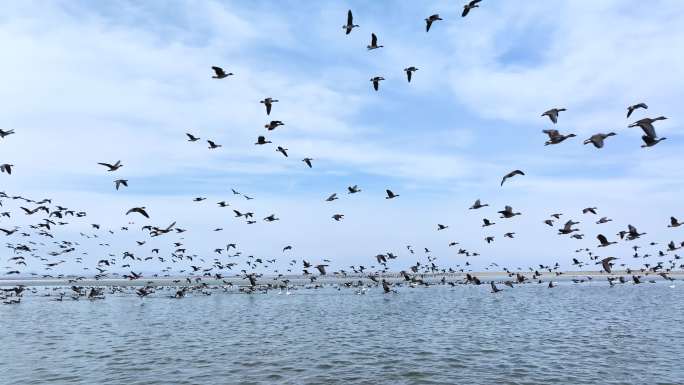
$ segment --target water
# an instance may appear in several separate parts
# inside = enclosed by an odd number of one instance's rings
[[[610,286],[603,283],[577,285],[566,282],[551,290],[544,285],[524,285],[493,295],[486,285],[408,289],[400,287],[397,294],[383,295],[380,289],[370,289],[366,295],[356,295],[353,289],[296,290],[293,295],[261,294],[254,295],[215,293],[210,296],[194,295],[176,301],[158,294],[142,300],[132,295],[109,295],[105,300],[56,302],[43,297],[26,295],[21,305],[0,305],[0,347],[0,384],[434,384],[684,384],[684,285],[670,288],[668,283]]]

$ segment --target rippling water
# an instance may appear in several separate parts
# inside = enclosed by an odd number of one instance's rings
[[[493,295],[487,286],[436,287],[416,289],[400,288],[397,294],[383,295],[380,289],[372,289],[365,295],[356,295],[353,290],[299,290],[290,295],[265,294],[261,295],[221,294],[188,297],[178,300],[160,297],[108,296],[106,300],[55,302],[43,297],[28,297],[19,305],[0,306],[1,339],[0,384],[469,384],[684,384],[684,285],[672,288],[660,283],[609,287],[605,284],[575,285],[568,283],[549,290],[543,285],[524,285]]]

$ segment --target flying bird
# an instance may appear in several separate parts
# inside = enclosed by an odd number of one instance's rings
[[[279,100],[275,99],[270,98],[272,97],[268,97],[263,100],[260,101],[260,103],[264,104],[266,108],[267,115],[270,115],[271,110],[272,106],[272,103],[279,102]]]
[[[0,129],[0,138],[5,138],[5,137],[15,133],[13,129],[5,131],[4,130]]]
[[[648,106],[644,103],[638,103],[640,104],[636,104],[629,106],[628,107],[627,112],[627,116],[625,117],[629,118],[635,110],[639,108],[648,109]]]
[[[211,140],[207,140],[207,142],[209,146],[208,148],[211,149],[215,149],[223,146],[219,144],[214,144],[216,143]]]
[[[280,152],[281,153],[286,157],[288,157],[288,155],[286,151],[289,149],[278,146],[276,150],[276,152]]]
[[[212,78],[217,79],[223,79],[229,77],[227,76],[232,76],[235,74],[231,73],[226,73],[223,69],[223,68],[217,66],[213,66],[211,67],[215,73],[216,74],[212,76]]]
[[[392,199],[400,196],[398,195],[393,193],[391,190],[387,189],[386,191],[387,197],[386,195],[385,199]]]
[[[407,79],[410,84],[412,77],[412,73],[418,70],[419,69],[413,66],[411,66],[404,69],[404,72],[406,72]]]
[[[558,144],[569,138],[575,137],[576,135],[571,133],[571,134],[564,135],[560,134],[558,130],[552,129],[549,129],[541,131],[549,136],[549,140],[545,142],[545,145],[549,145]]]
[[[635,127],[639,126],[644,132],[648,136],[653,139],[657,139],[657,134],[653,125],[656,121],[669,119],[664,116],[660,116],[656,118],[647,118],[641,119],[629,125],[628,127]]]
[[[426,25],[426,32],[430,32],[429,31],[433,22],[444,19],[440,18],[439,14],[434,14],[425,19]]]
[[[380,81],[385,80],[384,77],[378,76],[376,76],[370,79],[371,83],[372,82],[374,90],[377,91],[378,91]]]
[[[119,190],[120,186],[122,185],[126,187],[128,187],[128,180],[123,179],[119,179],[114,181],[116,190]]]
[[[149,219],[150,218],[147,212],[146,211],[146,207],[142,206],[143,207],[136,207],[132,208],[126,212],[126,215],[133,213],[138,213]]]
[[[273,143],[271,141],[267,141],[264,136],[258,136],[257,141],[256,143],[255,141],[255,145],[264,145],[269,143]]]
[[[311,162],[313,159],[308,157],[301,160],[310,168],[312,168],[312,164]]]
[[[187,138],[188,136],[188,141],[190,142],[194,142],[200,140],[200,138],[193,135],[189,133],[186,133]]]
[[[546,111],[540,116],[548,116],[551,121],[555,124],[557,123],[559,113],[567,110],[564,108],[553,108],[551,109]]]
[[[11,175],[12,171],[12,167],[14,167],[14,165],[10,164],[0,164],[0,172],[5,172]]]
[[[640,147],[642,148],[646,148],[654,146],[660,142],[667,139],[666,137],[662,137],[657,139],[654,139],[653,137],[646,135],[642,135],[642,141],[645,143]]]
[[[117,170],[123,166],[123,165],[119,159],[115,164],[103,163],[98,163],[98,164],[106,167],[109,169],[106,171],[112,172]]]
[[[469,4],[464,5],[464,8],[462,12],[462,17],[466,17],[469,13],[471,9],[477,8],[479,7],[478,3],[482,1],[480,0],[473,0],[468,3]]]
[[[597,148],[603,148],[605,139],[611,136],[615,136],[617,134],[613,132],[611,132],[607,134],[600,133],[592,135],[589,139],[585,140],[584,143],[585,145],[591,143]]]
[[[371,35],[371,41],[370,45],[367,46],[368,51],[376,49],[381,48],[384,46],[382,45],[378,45],[377,42],[377,37],[374,32]]]
[[[352,11],[348,9],[347,17],[347,21],[346,25],[343,25],[342,28],[345,29],[345,34],[348,35],[355,27],[359,27],[359,25],[357,25],[353,24],[353,18]]]
[[[507,174],[502,178],[501,183],[500,185],[502,186],[507,179],[513,177],[517,175],[525,175],[523,171],[519,170],[515,170],[513,171],[512,171]]]

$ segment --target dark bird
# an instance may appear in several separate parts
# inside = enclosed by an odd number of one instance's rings
[[[114,181],[116,190],[119,190],[120,186],[122,185],[126,187],[128,187],[128,180],[123,179],[119,179]]]
[[[391,190],[387,189],[386,191],[387,197],[386,195],[385,199],[391,199],[401,196],[397,194],[394,194]]]
[[[132,208],[126,212],[126,216],[127,215],[131,213],[138,213],[142,215],[147,218],[150,218],[147,212],[146,211],[146,207],[142,206],[144,207],[136,207]]]
[[[283,121],[275,120],[274,121],[271,121],[267,124],[263,126],[270,131],[271,131],[280,126],[284,125]]]
[[[325,267],[329,266],[327,265],[319,264],[321,265],[316,265],[315,268],[318,269],[321,275],[326,275],[326,272]]]
[[[200,140],[200,138],[193,135],[189,133],[186,133],[187,138],[188,136],[188,141],[190,142],[194,142]]]
[[[208,148],[211,149],[215,149],[223,146],[219,144],[214,144],[216,143],[211,140],[207,140],[207,142],[209,146]]]
[[[507,205],[508,206],[505,206],[504,210],[497,212],[501,214],[501,218],[511,218],[517,215],[521,215],[521,213],[519,212],[513,212],[513,211],[512,207]]]
[[[352,185],[354,186],[350,186],[346,189],[348,190],[348,194],[353,194],[358,193],[362,191],[357,185]]]
[[[380,81],[385,80],[384,77],[378,76],[376,76],[370,79],[370,80],[373,84],[373,89],[374,87],[375,91],[378,91]]]
[[[617,134],[613,132],[611,132],[607,134],[600,133],[592,135],[589,139],[585,140],[584,143],[585,145],[591,143],[597,148],[602,148],[604,145],[604,140],[609,137],[611,136],[615,136]]]
[[[635,110],[639,108],[648,109],[648,106],[644,103],[640,103],[638,104],[632,105],[627,108],[627,116],[625,117],[629,118],[633,112]]]
[[[352,11],[348,9],[347,17],[347,21],[346,25],[343,25],[342,28],[345,29],[345,34],[348,35],[355,27],[359,27],[359,25],[357,25],[353,24],[353,18]]]
[[[549,129],[541,131],[549,136],[549,140],[545,142],[545,145],[549,145],[558,144],[569,138],[575,137],[577,135],[573,134],[569,134],[565,135],[560,134],[558,130],[552,129]]]
[[[644,143],[641,147],[641,148],[645,148],[654,146],[660,142],[667,139],[666,137],[662,137],[657,139],[655,139],[652,137],[647,135],[643,135],[641,138]]]
[[[367,47],[368,50],[372,50],[376,49],[381,48],[384,46],[382,45],[378,45],[377,42],[377,37],[374,32],[371,35],[371,43]]]
[[[404,69],[404,72],[406,72],[407,79],[410,84],[412,77],[412,73],[418,70],[419,69],[413,66],[411,66]]]
[[[548,116],[551,121],[555,124],[557,123],[559,112],[566,111],[566,109],[564,108],[553,108],[543,113],[541,116]]]
[[[10,164],[1,164],[0,167],[0,172],[5,172],[11,175],[12,171],[12,167],[14,167],[14,165]]]
[[[270,115],[271,110],[272,106],[272,103],[279,102],[279,100],[275,99],[270,98],[272,97],[268,97],[263,100],[259,102],[263,104],[264,104],[266,108],[267,115]]]
[[[278,146],[276,150],[276,152],[280,152],[281,153],[286,157],[288,157],[288,155],[286,151],[289,150],[280,146]]]
[[[226,73],[221,67],[215,66],[210,67],[212,68],[215,73],[216,74],[212,76],[212,78],[217,79],[223,79],[229,77],[227,76],[232,76],[235,74],[231,73]]]
[[[440,20],[440,21],[444,19],[440,18],[439,14],[434,14],[425,19],[426,25],[426,32],[430,32],[429,31],[433,22]]]
[[[331,217],[336,221],[339,221],[344,218],[344,215],[342,214],[335,214]]]
[[[331,202],[335,200],[340,199],[338,198],[336,193],[334,193],[330,195],[326,200],[327,202]]]
[[[629,125],[628,127],[634,127],[638,126],[642,129],[645,134],[653,139],[657,139],[657,134],[653,125],[654,122],[661,120],[665,120],[668,118],[664,116],[660,116],[656,118],[646,118],[639,120],[634,123]]]
[[[588,208],[584,208],[582,211],[583,214],[591,213],[592,214],[597,215],[597,211],[596,213],[597,207],[586,207]]]
[[[670,220],[670,225],[669,225],[666,227],[673,228],[678,227],[682,225],[675,217],[671,217]]]
[[[471,9],[477,8],[479,7],[478,3],[482,1],[480,0],[473,0],[468,3],[469,4],[464,5],[464,8],[462,12],[462,17],[463,17],[467,16]]]
[[[123,165],[119,159],[115,164],[101,163],[97,163],[100,165],[107,167],[109,172],[115,171],[122,167]]]
[[[311,162],[313,159],[308,157],[301,160],[310,168],[312,168],[312,162]]]
[[[490,206],[487,204],[481,204],[481,200],[479,199],[477,199],[474,203],[469,209],[479,209],[483,207]]]
[[[492,281],[490,282],[491,288],[491,292],[493,293],[497,293],[503,291],[502,289],[497,288],[494,282]]]
[[[486,227],[491,226],[497,223],[494,222],[491,222],[489,219],[485,218],[483,218],[483,223],[482,227]]]
[[[610,262],[617,259],[618,258],[612,257],[608,257],[603,259],[599,262],[601,263],[604,270],[605,271],[610,274],[612,271],[611,269],[612,265]]]
[[[260,136],[257,138],[257,142],[255,142],[255,145],[264,145],[269,143],[273,143],[271,141],[267,141],[264,136]]]
[[[0,138],[5,138],[5,137],[15,133],[14,130],[9,130],[5,131],[1,129],[0,130]]]
[[[443,230],[448,228],[450,226],[440,224],[436,225],[438,226],[437,229],[438,231]]]
[[[598,236],[597,234],[597,239],[598,239],[600,243],[598,246],[599,247],[605,247],[618,243],[616,242],[609,242],[605,236],[603,234],[599,234]]]
[[[523,171],[519,170],[515,170],[513,171],[512,171],[507,174],[502,178],[501,183],[500,185],[502,186],[507,179],[513,177],[517,175],[525,175]]]

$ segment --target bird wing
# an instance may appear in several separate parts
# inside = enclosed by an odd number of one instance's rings
[[[547,130],[543,130],[542,132],[548,135],[550,139],[553,139],[559,136],[559,131],[554,129],[545,129]]]
[[[602,260],[602,266],[604,270],[608,273],[611,273],[610,259],[609,258],[605,258],[607,259]]]
[[[377,44],[377,36],[373,33],[372,32],[371,46],[376,46]]]
[[[106,163],[99,163],[97,164],[102,165],[109,168],[113,168],[114,166],[110,164]]]
[[[350,10],[348,10],[347,19],[347,25],[353,25],[353,18],[352,11]]]
[[[597,239],[599,240],[601,244],[605,244],[609,242],[608,241],[606,237],[604,235],[600,234],[598,236],[597,234]]]
[[[212,66],[212,68],[216,74],[217,76],[221,76],[225,75],[225,74],[224,70],[220,67],[214,66]]]

